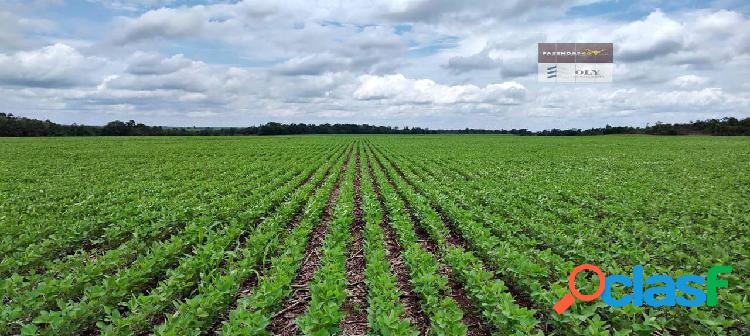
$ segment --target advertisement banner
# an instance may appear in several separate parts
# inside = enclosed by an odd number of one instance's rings
[[[612,82],[613,66],[613,43],[538,43],[538,81],[543,82],[579,82],[583,83]]]

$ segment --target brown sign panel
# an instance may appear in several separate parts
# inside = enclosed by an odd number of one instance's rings
[[[558,52],[556,57],[557,59],[556,63],[575,63],[575,52],[576,48],[575,43],[556,43],[556,51]]]
[[[613,43],[538,43],[538,63],[613,63]]]

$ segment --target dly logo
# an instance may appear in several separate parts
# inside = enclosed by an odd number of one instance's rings
[[[712,266],[707,273],[707,279],[697,275],[687,275],[679,276],[676,280],[669,276],[660,274],[647,277],[644,282],[643,266],[639,265],[633,267],[631,277],[619,274],[606,276],[599,267],[589,264],[583,264],[574,268],[568,279],[568,288],[570,292],[561,298],[553,307],[558,314],[562,314],[575,302],[576,298],[582,301],[591,301],[599,297],[607,304],[614,307],[620,307],[630,304],[637,306],[647,305],[652,307],[673,306],[678,305],[688,307],[700,306],[704,304],[713,307],[717,305],[717,296],[718,288],[724,288],[728,287],[728,280],[718,280],[718,274],[732,272],[732,266]],[[598,289],[592,294],[586,295],[580,293],[575,286],[576,275],[583,270],[593,271],[597,276],[599,281]],[[617,283],[625,287],[632,288],[632,293],[618,298],[612,298],[612,286]],[[705,286],[705,292],[695,285]],[[652,286],[644,290],[644,285]],[[678,295],[678,292],[691,296]]]
[[[557,77],[557,65],[553,65],[555,66],[549,66],[545,69],[547,69],[547,77],[548,79]]]
[[[581,76],[599,76],[601,71],[600,70],[590,69],[577,69],[576,71],[575,69],[575,74]]]

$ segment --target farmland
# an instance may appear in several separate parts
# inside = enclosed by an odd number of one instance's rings
[[[431,136],[164,137],[0,139],[0,275],[3,304],[0,308],[0,335],[143,335],[263,335],[365,335],[475,335],[538,334],[553,335],[750,334],[750,138],[617,136],[583,137]],[[567,291],[567,276],[576,264],[595,264],[608,274],[630,274],[632,266],[643,265],[645,274],[703,275],[714,265],[732,265],[715,307],[609,307],[600,300],[576,303],[565,314],[557,315],[551,308]],[[597,285],[580,275],[577,283],[582,293],[592,293]]]

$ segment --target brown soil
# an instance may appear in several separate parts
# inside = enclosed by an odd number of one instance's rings
[[[354,220],[350,229],[351,237],[347,252],[346,268],[347,272],[347,299],[343,305],[343,309],[347,314],[340,324],[343,335],[366,335],[368,330],[367,313],[367,287],[365,283],[365,257],[363,251],[363,228],[364,226],[362,204],[361,183],[361,166],[359,152],[356,157],[356,173],[354,181]]]
[[[381,169],[386,176],[389,183],[397,192],[404,203],[406,212],[408,213],[414,225],[416,234],[420,245],[435,256],[440,261],[439,266],[439,273],[448,279],[448,284],[451,290],[449,295],[458,305],[464,312],[462,321],[466,324],[468,331],[467,335],[471,336],[478,335],[491,335],[490,326],[484,323],[479,312],[468,297],[459,282],[457,282],[449,266],[443,263],[438,247],[423,228],[418,218],[412,209],[411,205],[398,188],[391,176],[387,173],[383,164],[376,156],[375,159]],[[448,237],[446,237],[448,244],[460,242],[460,240],[450,232]],[[397,170],[400,175],[401,173]]]
[[[332,211],[339,194],[341,181],[348,166],[351,158],[351,149],[350,151],[347,160],[341,168],[341,172],[328,199],[326,207],[323,212],[319,223],[314,229],[306,247],[305,257],[302,262],[300,269],[296,277],[291,286],[295,291],[284,300],[281,306],[281,310],[274,316],[267,330],[275,335],[295,335],[299,333],[299,329],[295,322],[296,318],[305,312],[310,301],[310,297],[308,285],[319,265],[320,257],[320,249],[324,241],[328,225],[332,217]]]
[[[266,272],[270,266],[268,262],[273,256],[278,255],[279,251],[275,251],[272,255],[261,261],[263,263],[258,270],[259,273],[254,273],[241,284],[228,307],[211,326],[208,330],[206,334],[217,334],[221,327],[222,323],[228,319],[230,312],[236,308],[240,298],[250,294],[259,281],[257,274],[262,274]],[[285,228],[287,231],[291,231],[299,224],[304,208],[304,203],[296,210],[294,215]],[[158,325],[164,322],[168,314],[175,313],[173,309],[165,314],[160,314],[152,319],[152,325]],[[317,181],[312,192],[313,193],[326,181],[329,176],[332,168],[328,167],[321,180]],[[315,175],[315,171],[313,169],[303,181],[295,186],[295,191],[307,184],[312,180]],[[247,234],[250,232],[246,232],[240,238],[240,242],[235,250],[241,250],[247,245]],[[273,213],[281,202],[275,204],[269,213]],[[220,268],[226,267],[226,259],[220,264]],[[252,226],[257,226],[263,219],[258,219]]]
[[[550,325],[544,321],[548,320],[543,312],[544,310],[538,308],[533,302],[529,294],[515,286],[515,284],[506,277],[502,277],[493,271],[494,278],[502,280],[508,289],[516,304],[527,309],[537,310],[538,313],[534,316],[540,321],[540,330],[547,334],[552,330]],[[450,234],[446,239],[448,244],[461,246],[464,250],[471,251],[469,244],[458,231],[455,225],[446,215],[442,208],[438,204],[431,203],[431,205],[437,212],[448,229]],[[398,175],[409,185],[415,190],[418,190],[414,183],[406,177],[400,168],[392,160],[388,160],[395,169]],[[488,264],[487,260],[478,254],[477,255],[483,262],[486,266]]]
[[[395,274],[397,281],[396,285],[399,289],[401,293],[400,300],[405,309],[406,315],[420,335],[427,335],[429,331],[429,323],[428,319],[420,307],[419,298],[413,290],[409,282],[409,273],[401,255],[402,249],[398,242],[394,231],[390,224],[387,210],[379,186],[373,179],[373,188],[379,202],[383,216],[381,226],[384,230],[386,255],[388,259],[392,273]],[[374,171],[370,161],[368,163],[368,170],[370,175],[374,177]]]

